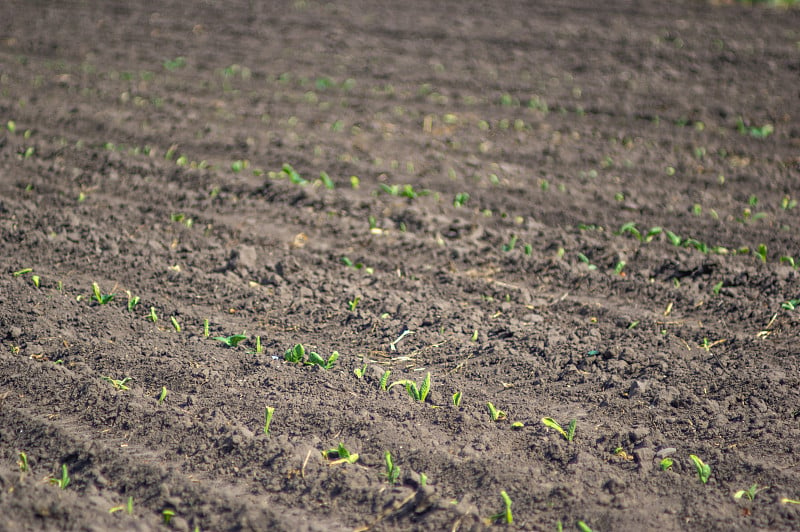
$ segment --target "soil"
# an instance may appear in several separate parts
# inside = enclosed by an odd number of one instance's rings
[[[0,530],[477,530],[497,526],[529,530],[575,530],[580,520],[593,530],[799,530],[800,490],[800,278],[800,10],[695,1],[645,2],[379,2],[303,0],[278,7],[257,2],[31,2],[6,0],[0,11]],[[325,359],[338,352],[330,367],[287,362],[283,355],[298,343]],[[421,384],[430,373],[430,394],[420,403],[403,380]],[[572,442],[541,422],[546,416],[575,429]],[[359,456],[351,464],[326,451],[341,445]],[[711,466],[707,483],[701,482],[690,454]],[[507,525],[501,490],[512,500],[513,523]],[[760,490],[753,500],[733,494],[754,485]],[[387,479],[386,451],[400,474]],[[236,346],[214,338],[245,335]],[[265,433],[265,408],[275,409]],[[487,403],[502,411],[493,421]],[[71,481],[62,487],[62,464]]]

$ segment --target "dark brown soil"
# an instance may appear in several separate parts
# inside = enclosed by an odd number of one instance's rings
[[[289,6],[237,1],[36,2],[5,0],[0,15],[0,530],[474,530],[503,524],[501,490],[512,499],[513,529],[574,531],[581,520],[593,530],[800,530],[800,451],[800,218],[800,11],[699,2],[378,2],[301,0]],[[287,362],[283,354],[297,343],[326,357],[341,353],[331,369]],[[432,379],[427,401],[417,403],[402,385],[379,389],[384,370],[390,381]],[[577,427],[571,442],[541,422],[543,416]],[[359,458],[347,464],[321,453],[342,443]],[[700,482],[690,455],[696,455],[712,468],[707,484]],[[401,472],[395,484],[388,482],[384,457],[388,450]],[[103,305],[92,299],[92,283],[115,298]],[[248,338],[233,348],[213,337],[237,334]],[[733,494],[754,485],[765,488],[751,501]],[[264,433],[265,407],[274,407],[269,434]],[[487,402],[506,413],[493,422]],[[63,463],[72,483],[59,488]]]

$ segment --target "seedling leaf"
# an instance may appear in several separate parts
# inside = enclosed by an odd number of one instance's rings
[[[223,343],[229,347],[237,347],[239,343],[249,338],[243,334],[236,334],[238,335],[226,336],[218,336],[213,338]]]
[[[704,463],[700,458],[695,455],[691,454],[689,457],[694,464],[698,477],[703,484],[706,484],[708,481],[711,473],[711,469],[709,465]]]

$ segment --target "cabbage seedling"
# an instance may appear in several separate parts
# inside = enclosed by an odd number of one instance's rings
[[[68,474],[67,464],[62,464],[61,469],[61,479],[53,478],[50,479],[50,483],[58,485],[62,490],[66,489],[71,481],[71,480]]]
[[[577,419],[572,419],[569,424],[566,430],[563,429],[559,423],[552,418],[548,417],[545,417],[540,420],[544,425],[555,430],[565,438],[569,442],[573,441],[576,429],[577,423]]]
[[[154,307],[150,306],[150,312],[148,316],[148,317],[153,323],[157,322],[158,318]]]
[[[693,462],[700,481],[705,485],[708,481],[711,473],[711,469],[709,465],[704,463],[700,458],[692,454],[688,456]]]
[[[666,457],[667,458],[664,458],[660,461],[659,466],[662,471],[666,471],[670,469],[673,465],[674,461],[670,458]]]
[[[163,403],[168,393],[168,391],[165,386],[162,386],[162,388],[158,399],[158,403],[161,404]]]
[[[504,503],[504,510],[490,517],[489,519],[492,523],[499,520],[503,520],[505,523],[510,524],[513,522],[513,518],[511,508],[512,502],[509,496],[505,490],[502,490],[500,493],[502,499]]]
[[[120,380],[111,378],[112,377],[103,376],[102,379],[109,382],[117,389],[122,391],[126,391],[130,389],[126,382],[130,382],[133,378],[127,377]]]
[[[171,316],[171,322],[173,327],[176,332],[181,332],[181,327],[175,316]]]
[[[303,363],[305,356],[305,350],[303,344],[297,344],[291,348],[286,350],[284,354],[284,360],[293,363]]]
[[[591,528],[584,522],[580,520],[576,522],[578,529],[582,532],[593,532]]]
[[[462,392],[458,391],[453,394],[452,399],[452,404],[457,407],[459,407],[461,403],[462,399]]]
[[[498,421],[503,420],[507,418],[507,413],[503,411],[496,408],[491,402],[487,402],[487,407],[491,417],[492,421]]]
[[[271,422],[275,409],[274,407],[267,406],[265,409],[265,422],[263,430],[266,435],[269,435],[269,431]]]
[[[108,512],[112,514],[120,511],[125,510],[128,515],[133,515],[133,497],[129,495],[126,505],[122,505],[110,508]]]
[[[239,343],[247,339],[247,336],[244,334],[238,334],[236,335],[226,336],[222,336],[214,337],[214,339],[219,341],[223,343],[229,347],[237,347]]]
[[[362,367],[353,369],[354,374],[357,378],[362,379],[367,369],[367,364],[368,363],[364,362]]]
[[[164,509],[162,512],[162,518],[165,525],[169,525],[171,520],[175,515],[175,511],[170,509]]]
[[[338,352],[335,350],[327,360],[322,358],[318,353],[314,352],[310,352],[308,355],[308,361],[304,363],[307,365],[317,365],[325,369],[330,369],[334,366],[335,362],[340,356]]]
[[[102,294],[98,284],[94,281],[92,284],[93,296],[91,298],[98,302],[98,304],[104,305],[110,302],[114,299],[115,295],[113,294]]]
[[[390,484],[395,484],[400,476],[400,468],[395,465],[390,452],[386,451],[384,456],[385,458],[385,464],[386,470],[384,474]]]
[[[28,472],[30,469],[27,456],[25,452],[19,452],[19,458],[18,465],[21,472]]]
[[[740,490],[736,492],[733,496],[734,499],[742,499],[743,497],[749,500],[749,501],[753,501],[758,493],[769,489],[769,486],[759,487],[757,483],[752,485],[746,490]]]
[[[359,455],[356,453],[350,453],[346,448],[343,443],[339,443],[338,448],[322,451],[323,458],[332,459],[334,454],[335,458],[328,465],[333,465],[343,463],[348,463],[353,464],[359,459]]]
[[[32,268],[23,268],[23,269],[13,272],[13,276],[16,277],[32,272]]]
[[[390,389],[396,385],[403,385],[410,396],[417,402],[425,402],[431,387],[431,375],[429,371],[419,388],[414,381],[405,379],[393,382],[387,389]]]
[[[388,383],[391,372],[390,370],[386,370],[382,375],[380,381],[380,389],[383,390],[387,390]]]
[[[138,296],[133,296],[131,292],[130,291],[126,291],[126,293],[128,297],[127,304],[127,308],[129,312],[133,312],[135,308],[139,303],[140,301],[140,297]]]

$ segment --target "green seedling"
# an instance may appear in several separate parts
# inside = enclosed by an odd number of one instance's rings
[[[795,208],[798,204],[797,200],[790,198],[790,196],[786,195],[782,198],[781,203],[781,208],[785,210],[789,210]]]
[[[577,423],[577,419],[572,419],[569,424],[566,430],[563,429],[560,424],[550,417],[545,417],[540,420],[544,425],[550,428],[555,430],[565,438],[569,442],[573,441],[576,429]]]
[[[31,276],[31,280],[33,284],[36,288],[39,288],[40,286],[40,276],[36,275]]]
[[[114,294],[102,294],[98,284],[93,281],[92,286],[93,295],[92,297],[98,304],[103,305],[107,304],[113,300],[115,296]]]
[[[181,327],[178,321],[175,316],[171,316],[171,322],[173,327],[176,332],[181,332]]]
[[[23,268],[23,269],[13,272],[13,277],[18,277],[26,274],[32,272],[32,268]]]
[[[677,235],[671,231],[667,230],[663,232],[666,236],[669,243],[676,247],[681,245],[682,243],[682,238]]]
[[[531,244],[525,244],[523,247],[523,251],[524,255],[529,256],[532,254],[533,249]]]
[[[119,511],[125,511],[129,515],[133,515],[134,508],[133,503],[134,500],[132,496],[129,496],[125,505],[116,506],[109,509],[109,513],[113,514]]]
[[[452,403],[455,407],[459,407],[461,405],[462,397],[462,392],[458,391],[453,394],[452,399]]]
[[[117,390],[126,391],[130,389],[126,384],[132,380],[129,376],[122,379],[114,379],[110,377],[104,376],[103,375],[102,379],[111,383]]]
[[[127,297],[127,308],[129,312],[133,312],[135,308],[140,302],[140,296],[132,296],[131,291],[126,291]]]
[[[186,66],[186,61],[184,57],[177,57],[171,60],[170,59],[164,60],[162,64],[165,69],[169,71],[173,71]]]
[[[265,409],[265,422],[263,430],[266,435],[269,435],[271,421],[274,413],[275,409],[274,407],[266,406]]]
[[[492,402],[487,402],[487,408],[490,414],[491,421],[499,421],[507,419],[507,413],[503,411],[498,409],[494,406]]]
[[[420,473],[419,476],[419,485],[420,487],[424,487],[426,486],[428,482],[428,478],[426,474],[424,473]]]
[[[491,516],[489,519],[490,522],[502,521],[508,524],[513,523],[513,517],[511,508],[512,502],[509,496],[505,490],[501,490],[500,494],[504,504],[504,510],[496,514]]]
[[[674,463],[672,459],[668,457],[665,457],[660,461],[659,466],[662,471],[667,471],[672,467]]]
[[[384,455],[385,459],[385,466],[386,470],[384,474],[390,484],[395,484],[399,478],[400,474],[400,468],[395,465],[390,452],[386,451]]]
[[[284,360],[293,363],[303,363],[305,359],[305,347],[301,344],[296,344],[291,348],[286,350],[284,354]]]
[[[597,266],[591,263],[590,259],[585,255],[582,253],[578,252],[577,255],[578,259],[582,262],[586,264],[589,270],[597,270]]]
[[[13,134],[16,130],[16,125],[15,121],[11,120],[9,120],[6,125],[8,131]]]
[[[348,301],[348,307],[350,311],[351,312],[355,312],[356,309],[361,299],[360,296],[357,296],[353,299]]]
[[[417,402],[425,402],[431,387],[431,375],[429,371],[419,387],[417,385],[414,381],[405,379],[393,382],[387,389],[390,389],[396,385],[403,385],[410,396]]]
[[[758,493],[769,489],[769,486],[764,486],[760,487],[757,483],[752,485],[746,490],[740,490],[736,492],[733,496],[733,498],[738,500],[744,498],[750,501],[753,501]]]
[[[795,259],[791,256],[781,256],[780,259],[780,263],[785,263],[789,264],[792,268],[796,268],[796,263]]]
[[[800,505],[800,500],[796,500],[788,498],[782,498],[781,501],[781,503],[786,504],[791,504]]]
[[[158,318],[154,307],[150,306],[150,311],[148,317],[153,323],[157,322]]]
[[[711,467],[703,462],[700,458],[692,454],[688,456],[692,461],[694,465],[700,481],[704,484],[708,482],[711,472]]]
[[[213,338],[225,344],[226,346],[235,348],[240,343],[248,338],[246,334],[235,334],[237,335],[225,336],[218,336]]]
[[[282,167],[281,174],[289,179],[292,183],[300,185],[305,185],[309,182],[299,175],[299,174],[291,165],[284,163]]]
[[[162,386],[160,394],[158,400],[158,404],[162,404],[166,398],[168,394],[168,391],[165,386]]]
[[[762,262],[766,263],[767,259],[767,249],[766,245],[762,244],[759,244],[757,248],[754,252],[761,260]]]
[[[520,430],[525,427],[524,423],[520,422],[515,422],[511,424],[511,428],[514,430]]]
[[[760,127],[752,126],[746,126],[743,121],[742,117],[738,117],[736,124],[737,130],[741,135],[749,135],[755,138],[762,139],[766,138],[774,133],[774,126],[770,124],[766,124]]]
[[[795,310],[799,305],[800,307],[800,299],[791,299],[781,304],[781,308],[785,309],[786,310]]]
[[[359,459],[359,455],[356,453],[350,453],[346,448],[343,443],[339,443],[338,448],[322,451],[322,454],[325,459],[332,460],[328,465],[333,465],[343,463],[353,464]]]
[[[621,260],[614,266],[614,271],[616,275],[622,275],[624,269],[626,265],[626,261],[622,260]]]
[[[249,161],[245,160],[233,160],[230,167],[233,172],[237,173],[249,167]]]
[[[364,376],[366,372],[367,368],[367,364],[365,361],[362,366],[359,368],[355,368],[353,371],[356,377],[360,379],[362,379]]]
[[[391,374],[391,370],[386,370],[382,375],[380,381],[380,389],[385,391],[387,389],[389,378]]]
[[[25,452],[19,452],[18,457],[19,455],[19,458],[18,465],[21,472],[28,472],[30,469],[27,456]]]
[[[66,464],[62,464],[61,469],[61,479],[55,478],[51,478],[50,483],[57,485],[64,491],[69,485],[72,479],[69,476],[67,466]]]
[[[171,520],[176,514],[174,510],[170,509],[164,509],[162,512],[162,516],[163,522],[165,525],[169,525]]]
[[[454,207],[460,208],[464,206],[470,198],[469,194],[465,192],[457,193],[454,199],[453,203]]]
[[[398,185],[387,185],[382,182],[379,186],[381,190],[387,194],[398,197],[405,197],[410,199],[414,199],[424,195],[429,195],[431,191],[425,190],[416,191],[412,185],[408,184],[402,186]]]
[[[204,319],[203,328],[203,334],[206,338],[210,336],[209,324],[209,320],[208,319]]]
[[[475,329],[472,334],[470,340],[473,342],[477,342],[479,338],[479,333],[478,329]]]
[[[712,293],[715,295],[719,295],[720,292],[724,285],[723,281],[720,281],[714,285],[712,289]]]
[[[321,173],[320,171],[320,179],[323,184],[327,189],[332,190],[335,188],[335,184],[326,172],[322,171]]]
[[[307,365],[317,365],[327,370],[332,368],[340,355],[337,351],[333,351],[333,352],[327,360],[315,352],[308,352],[308,361],[304,363]]]
[[[642,234],[638,229],[635,222],[627,222],[620,227],[616,234],[619,235],[629,234],[641,242],[650,242],[657,236],[663,232],[662,227],[654,227],[648,230],[646,233]]]
[[[518,235],[511,235],[511,236],[508,242],[502,246],[502,248],[504,252],[508,252],[512,251],[515,247],[518,239]]]
[[[593,532],[591,528],[584,522],[580,520],[578,520],[576,524],[578,529],[582,532]]]
[[[263,347],[261,341],[261,337],[259,334],[256,338],[255,345],[254,354],[261,354],[263,351]]]

